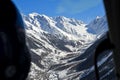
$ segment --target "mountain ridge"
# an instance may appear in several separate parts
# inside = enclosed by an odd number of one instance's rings
[[[87,32],[86,24],[81,21],[75,19],[63,17],[62,16],[54,17],[54,18],[46,16],[47,15],[41,15],[37,13],[32,13],[34,14],[29,14],[27,18],[27,16],[23,16],[23,18],[26,20],[24,20],[27,25],[26,24],[27,28],[28,29],[32,29],[32,28],[37,31],[36,29],[40,29],[39,30],[41,29],[42,33],[44,31],[50,34],[57,35],[55,36],[62,38],[62,37],[66,38],[65,37],[71,40],[74,39],[78,40],[80,37],[87,40],[87,39],[91,39],[96,36],[92,34]]]
[[[94,75],[93,62],[93,57],[95,49],[99,42],[101,41],[100,38],[105,36],[100,36],[102,35],[107,31],[106,19],[104,17],[98,17],[92,21],[88,24],[86,24],[81,21],[64,17],[59,16],[54,18],[53,17],[49,17],[45,15],[41,15],[37,13],[26,16],[27,15],[23,15],[23,19],[25,23],[26,33],[26,39],[28,43],[28,47],[31,53],[32,57],[32,62],[31,71],[29,75],[28,80],[35,80],[33,79],[40,80],[84,80],[89,79],[93,80],[95,79]],[[110,67],[104,66],[104,63],[108,63],[107,64],[110,62],[106,62],[108,59],[111,60],[111,54],[103,54],[99,60],[98,62],[101,63],[100,66],[107,67],[107,69],[112,69],[112,73],[114,70],[112,65],[110,64]],[[96,29],[98,32],[95,33]],[[107,59],[106,57],[104,56],[107,56],[108,55]],[[106,77],[107,75],[106,76],[102,76],[102,77]],[[105,25],[102,24],[105,23]],[[102,74],[104,73],[102,72],[101,72]],[[98,27],[100,28],[95,28]],[[98,38],[99,35],[100,37]]]

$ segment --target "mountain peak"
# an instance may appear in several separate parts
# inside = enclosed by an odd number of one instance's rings
[[[40,17],[48,19],[49,17],[44,14],[41,14],[34,12],[27,15],[32,18],[32,19]]]
[[[101,17],[100,16],[96,16],[96,19],[100,19]]]
[[[35,17],[33,16],[38,16],[39,14],[35,12],[31,13],[27,15],[33,18]]]
[[[82,21],[71,18],[68,18],[63,16],[53,17],[49,17],[43,14],[42,15],[38,13],[32,12],[34,13],[30,13],[28,16],[24,17],[24,21],[25,21],[27,28],[28,26],[30,30],[30,28],[33,30],[37,30],[36,33],[37,31],[38,33],[38,29],[42,29],[39,31],[44,31],[52,35],[55,35],[60,37],[61,38],[67,37],[65,38],[70,39],[72,40],[73,39],[78,39],[76,40],[80,39],[84,39],[87,38],[86,41],[87,39],[88,41],[88,37],[85,37],[88,36],[90,36],[86,31],[86,26],[85,28],[86,23],[85,25]],[[87,35],[85,36],[83,36],[83,35]],[[80,37],[82,38],[79,38]]]
[[[95,19],[92,21],[87,25],[88,29],[87,31],[90,33],[98,35],[101,35],[107,31],[108,29],[107,21],[105,16],[101,17],[97,16],[96,19]]]

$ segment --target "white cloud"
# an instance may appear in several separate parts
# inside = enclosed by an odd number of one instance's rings
[[[56,12],[60,14],[60,13],[64,13],[75,14],[82,12],[90,8],[97,6],[102,0],[61,0],[61,4],[60,2],[57,8],[57,11]]]
[[[66,11],[64,7],[60,6],[58,6],[57,11],[57,13],[64,13]]]

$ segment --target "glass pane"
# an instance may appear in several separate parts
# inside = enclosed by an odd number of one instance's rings
[[[106,17],[102,0],[14,0],[14,2],[18,8],[21,12],[25,24],[26,32],[26,39],[28,42],[28,46],[30,50],[32,58],[32,62],[31,70],[28,77],[29,80],[95,80],[94,65],[94,58],[93,58],[95,50],[97,46],[106,35],[106,33],[108,30],[107,20]],[[101,54],[98,59],[99,72],[101,79],[105,79],[110,80],[115,78],[114,71],[113,61],[112,56],[112,52],[108,50],[102,53]]]

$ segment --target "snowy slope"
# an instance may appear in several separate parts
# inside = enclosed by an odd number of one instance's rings
[[[84,27],[87,25],[85,24],[81,21],[73,19],[71,19],[61,16],[63,17],[57,16],[59,17],[54,17],[54,18],[46,16],[47,15],[41,15],[37,13],[32,13],[27,16],[23,15],[23,17],[24,17],[27,28],[27,29],[31,30],[30,29],[36,30],[37,32],[36,28],[39,30],[43,31],[56,36],[57,37],[61,38],[61,39],[76,40],[80,39],[83,40],[83,39],[86,40],[92,40],[94,36],[93,35],[88,33],[86,30],[88,28]]]
[[[105,33],[107,30],[108,32],[108,26],[106,16],[101,17],[97,16],[96,19],[95,19],[89,23],[86,27],[89,28],[86,30],[90,33],[97,35],[101,35]]]
[[[93,71],[94,73],[93,62],[93,57],[94,51],[96,47],[101,40],[95,38],[108,30],[107,29],[106,21],[105,17],[99,18],[97,18],[89,23],[91,24],[86,24],[81,21],[64,17],[63,16],[53,17],[49,17],[45,15],[41,15],[37,13],[32,13],[28,15],[22,15],[25,23],[26,31],[26,39],[28,43],[29,44],[27,44],[30,50],[32,58],[32,63],[31,70],[29,75],[28,80],[85,80],[92,79],[94,80],[94,76]],[[112,60],[111,58],[111,54],[101,55],[101,59],[99,59],[99,65],[105,67],[107,68],[105,69],[111,69],[111,73],[112,72],[114,71],[113,66],[109,67],[104,66],[104,63],[106,63],[106,61],[110,61],[108,59]],[[108,73],[105,75],[101,77],[105,79]],[[98,30],[98,32],[95,31]],[[107,56],[109,57],[104,57]],[[97,29],[96,27],[97,25]],[[98,29],[99,27],[99,31]]]

